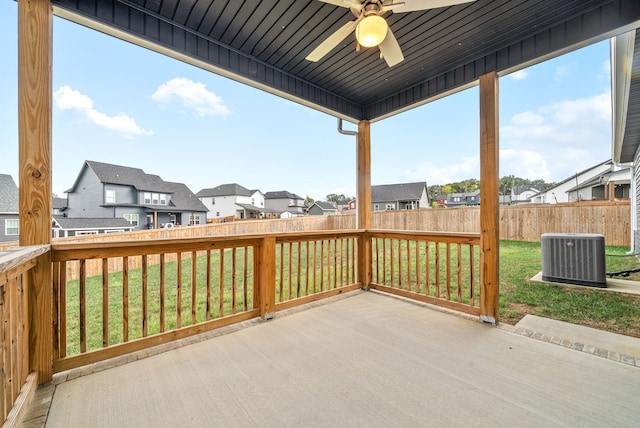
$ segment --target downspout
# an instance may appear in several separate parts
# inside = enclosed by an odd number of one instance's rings
[[[338,131],[339,133],[344,135],[355,136],[357,140],[358,133],[357,131],[353,131],[345,130],[342,128],[342,120],[341,118],[337,118],[338,124]],[[359,216],[358,214],[361,207],[356,197],[356,216],[355,221],[356,223],[354,228],[359,229]]]

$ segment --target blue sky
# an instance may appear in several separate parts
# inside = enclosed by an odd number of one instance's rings
[[[339,134],[335,118],[58,18],[54,18],[53,111],[53,191],[61,197],[72,185],[85,159],[141,168],[168,181],[183,182],[193,191],[233,182],[262,192],[284,190],[321,200],[331,193],[355,195],[355,138]],[[609,45],[607,40],[500,78],[500,176],[511,175],[556,182],[611,157],[611,112],[609,66]],[[426,180],[428,186],[479,177],[479,128],[478,91],[475,87],[371,125],[372,185]],[[0,1],[0,54],[2,69],[0,76],[0,173],[11,174],[18,183],[17,91],[17,3],[4,0]],[[355,129],[355,125],[346,123],[344,128]]]

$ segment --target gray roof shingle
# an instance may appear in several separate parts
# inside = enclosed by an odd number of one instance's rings
[[[91,161],[86,161],[86,163],[95,173],[102,183],[117,184],[132,186],[140,191],[149,191],[166,193],[170,193],[170,190],[163,179],[157,175],[149,174],[145,173],[142,169]]]
[[[264,195],[265,199],[305,199],[295,194],[284,190],[282,191],[274,191],[266,192]]]
[[[212,188],[207,188],[203,189],[196,193],[196,197],[200,198],[203,197],[230,196],[251,196],[255,191],[253,192],[246,188],[236,183],[228,183],[230,184],[225,184]]]
[[[98,229],[130,229],[135,228],[127,220],[121,217],[111,218],[69,218],[57,215],[53,217],[58,224],[59,224],[62,229],[69,230]]]
[[[423,192],[426,187],[426,182],[416,182],[412,183],[405,183],[371,186],[371,198],[372,202],[381,202],[403,200],[401,201],[410,200],[419,200],[422,196]]]

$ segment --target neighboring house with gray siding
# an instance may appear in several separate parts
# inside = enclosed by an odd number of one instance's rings
[[[205,224],[207,209],[195,196],[186,185],[179,183],[167,182],[158,176],[146,173],[141,169],[86,160],[73,186],[67,192],[67,208],[63,211],[67,218],[78,219],[91,219],[124,218],[136,229],[144,229],[169,226]]]
[[[7,174],[0,174],[0,242],[19,241],[19,215],[18,188],[11,176]]]
[[[287,213],[291,217],[303,215],[305,211],[305,199],[294,193],[285,190],[281,191],[272,191],[264,193],[265,205],[267,209],[274,212]]]
[[[316,201],[309,207],[307,211],[308,215],[318,215],[322,216],[338,214],[338,208],[332,202]]]
[[[371,186],[371,199],[373,211],[386,210],[401,210],[425,208],[430,207],[427,191],[427,182],[415,182],[413,183],[403,183]]]

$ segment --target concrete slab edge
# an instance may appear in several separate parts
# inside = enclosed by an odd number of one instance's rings
[[[525,328],[518,328],[514,326],[506,325],[500,325],[501,328],[511,331],[516,334],[557,345],[577,351],[593,355],[638,368],[640,368],[640,357],[635,357],[630,355],[618,353],[618,352],[597,347],[592,345],[570,340],[570,339],[551,336]]]

